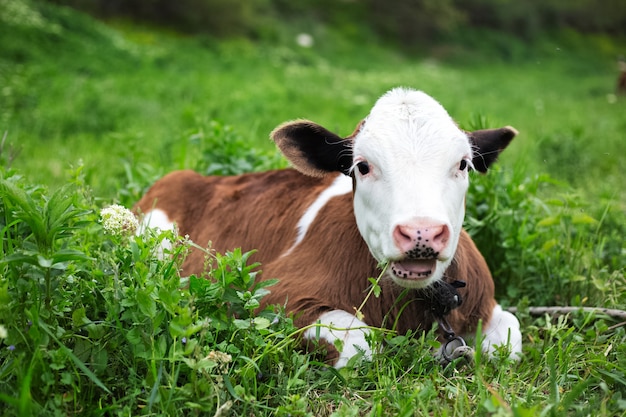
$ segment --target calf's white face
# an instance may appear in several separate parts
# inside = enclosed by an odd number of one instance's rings
[[[373,256],[379,261],[390,261],[388,272],[393,280],[405,287],[417,288],[426,286],[441,277],[454,256],[464,216],[464,200],[468,185],[468,172],[471,166],[472,150],[467,135],[459,129],[441,105],[421,91],[392,90],[378,101],[354,138],[353,153],[353,170],[355,178],[354,208],[357,225]]]
[[[453,259],[462,227],[465,207],[465,196],[468,186],[468,171],[473,168],[483,173],[517,133],[513,128],[490,129],[467,133],[460,130],[442,106],[423,92],[398,88],[383,95],[350,137],[343,139],[315,123],[303,120],[285,123],[272,132],[272,137],[285,155],[296,168],[305,174],[319,176],[340,172],[353,178],[354,212],[358,229],[374,257],[380,262],[389,262],[388,274],[399,285],[410,288],[422,288],[441,278]]]

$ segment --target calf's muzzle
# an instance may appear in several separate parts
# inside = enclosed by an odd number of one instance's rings
[[[429,259],[436,258],[446,247],[449,241],[450,235],[450,231],[448,226],[444,224],[439,224],[416,222],[416,223],[400,225],[396,226],[393,233],[393,237],[396,247],[410,259]]]

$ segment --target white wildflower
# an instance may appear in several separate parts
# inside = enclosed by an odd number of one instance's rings
[[[8,333],[6,328],[2,325],[0,325],[0,339],[4,339],[8,337]]]
[[[218,408],[218,409],[214,415],[216,417],[221,417],[222,415],[226,415],[230,414],[228,412],[231,408],[233,404],[232,400],[228,400]]]
[[[206,359],[213,361],[219,364],[226,364],[231,362],[232,360],[232,356],[228,354],[218,351],[210,351]]]
[[[313,36],[307,33],[299,33],[296,38],[296,42],[300,47],[307,48],[311,48],[314,44],[314,40]]]
[[[114,204],[101,210],[100,214],[101,218],[101,222],[106,232],[107,232],[113,235],[126,235],[134,234],[138,227],[138,221],[134,214],[126,208],[120,205]]]

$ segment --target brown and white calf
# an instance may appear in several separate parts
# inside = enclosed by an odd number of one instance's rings
[[[398,88],[383,95],[353,134],[345,139],[310,121],[300,120],[284,123],[270,134],[282,152],[295,168],[227,177],[205,177],[191,171],[174,172],[157,181],[137,205],[136,210],[144,215],[144,225],[166,229],[176,224],[179,232],[202,246],[212,241],[212,248],[223,252],[240,246],[244,251],[259,249],[254,259],[262,263],[263,277],[280,279],[263,302],[267,304],[286,304],[288,311],[295,313],[296,325],[303,326],[318,322],[327,326],[306,330],[305,337],[310,339],[319,336],[331,346],[336,339],[343,340],[343,351],[333,353],[334,366],[341,367],[360,350],[371,356],[366,326],[394,328],[399,332],[430,329],[435,321],[425,302],[426,288],[439,280],[466,282],[466,287],[458,290],[463,303],[449,314],[449,322],[456,334],[472,335],[481,319],[484,336],[482,349],[491,353],[497,345],[509,344],[512,357],[521,351],[521,335],[517,318],[501,309],[494,299],[494,282],[485,261],[469,236],[462,228],[470,169],[484,172],[518,132],[509,127],[467,133],[460,130],[441,105],[423,92]],[[367,278],[379,276],[379,263],[390,264],[381,282],[381,297],[370,297],[363,309],[363,322],[354,315],[355,308],[361,305],[371,284]],[[204,253],[194,250],[182,265],[185,275],[203,273]],[[401,301],[397,299],[405,289],[410,289]]]

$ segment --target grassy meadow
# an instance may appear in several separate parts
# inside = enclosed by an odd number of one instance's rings
[[[490,34],[471,33],[463,46],[441,43],[416,55],[383,45],[365,30],[358,38],[304,22],[280,28],[261,40],[192,37],[120,21],[100,22],[72,10],[37,2],[0,0],[0,163],[0,410],[2,415],[210,415],[349,416],[474,415],[495,416],[626,415],[626,330],[622,321],[600,313],[579,312],[557,317],[529,315],[528,306],[549,305],[626,309],[626,178],[622,171],[626,146],[626,97],[615,96],[616,56],[626,50],[626,41],[564,33],[526,43]],[[382,93],[395,86],[418,87],[438,99],[464,129],[511,125],[521,132],[488,176],[473,175],[467,202],[467,226],[491,267],[502,305],[518,308],[524,339],[524,357],[519,363],[500,358],[490,361],[478,354],[473,363],[442,368],[431,355],[435,333],[407,335],[375,331],[372,344],[385,347],[369,363],[358,358],[338,372],[299,348],[299,331],[279,307],[260,312],[254,309],[266,289],[255,280],[255,268],[240,251],[211,255],[206,277],[181,279],[177,268],[190,243],[164,233],[140,237],[111,234],[100,222],[100,209],[115,202],[130,208],[154,180],[175,169],[190,168],[209,174],[232,174],[287,166],[267,136],[282,121],[305,117],[347,136]],[[175,240],[172,259],[158,260],[155,248],[164,237]],[[294,39],[301,30],[311,34],[315,42],[311,48],[299,46]]]

